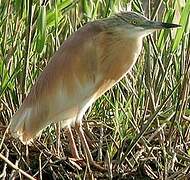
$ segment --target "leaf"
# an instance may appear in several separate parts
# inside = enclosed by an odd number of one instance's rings
[[[40,12],[38,18],[37,30],[38,34],[36,48],[37,52],[40,53],[42,52],[44,47],[46,36],[46,6],[41,6],[40,8]]]
[[[70,0],[65,0],[65,1],[58,3],[57,1],[56,7],[57,5],[57,10],[54,9],[56,8],[49,9],[47,12],[47,24],[48,28],[53,27],[51,26],[55,26],[55,21],[56,15],[57,13],[57,23],[58,25],[60,21],[63,17],[63,13],[62,15],[61,11],[64,11],[65,14],[72,6],[76,4],[77,3]]]
[[[178,29],[176,34],[174,42],[172,47],[172,51],[175,51],[177,48],[180,42],[185,31],[186,27],[188,24],[189,17],[190,11],[190,0],[187,0],[184,8],[182,11],[180,21],[180,23],[179,23],[182,27]]]
[[[169,32],[165,30],[161,30],[158,41],[158,45],[159,49],[163,50],[164,46],[165,48],[165,43],[166,39],[168,36],[168,34]],[[172,22],[174,15],[174,11],[171,7],[166,13],[164,17],[164,20],[162,21],[167,22],[169,23]]]

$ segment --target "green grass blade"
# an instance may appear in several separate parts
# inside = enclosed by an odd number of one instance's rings
[[[184,8],[183,9],[182,13],[181,14],[180,23],[179,23],[182,27],[178,29],[176,34],[174,42],[172,47],[172,51],[176,51],[176,50],[179,45],[184,33],[189,22],[190,8],[190,0],[187,0]]]

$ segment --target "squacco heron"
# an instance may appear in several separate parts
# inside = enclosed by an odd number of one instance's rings
[[[63,126],[69,129],[72,154],[74,157],[79,158],[76,146],[74,142],[71,130],[71,126],[74,126],[80,137],[87,161],[91,164],[97,166],[93,159],[81,125],[82,125],[82,119],[85,112],[92,104],[96,100],[119,81],[134,65],[138,57],[141,50],[143,37],[144,37],[158,29],[173,28],[179,27],[180,25],[152,21],[137,13],[133,12],[121,12],[108,18],[98,20],[88,23],[82,27],[72,35],[65,41],[54,55],[39,77],[18,111],[13,116],[11,120],[10,131],[15,135],[20,138],[22,142],[27,143],[33,138],[44,128],[51,123],[62,121]]]

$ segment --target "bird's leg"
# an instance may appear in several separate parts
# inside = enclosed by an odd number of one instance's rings
[[[67,128],[67,132],[66,130],[69,142],[71,149],[70,147],[73,158],[80,160],[78,159],[80,159],[77,148],[76,147],[76,146],[73,135],[71,129],[71,128],[69,125]]]
[[[75,128],[77,131],[81,140],[82,144],[85,154],[87,162],[88,163],[98,169],[102,171],[105,171],[105,169],[96,163],[95,162],[93,159],[92,155],[89,148],[88,144],[85,137],[84,132],[81,125],[81,122],[76,122]]]

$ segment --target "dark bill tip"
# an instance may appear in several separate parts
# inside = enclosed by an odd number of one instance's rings
[[[181,27],[181,25],[168,23],[161,23],[161,28],[167,28],[165,29],[172,28],[176,28]]]
[[[168,23],[158,22],[154,21],[150,21],[149,26],[150,26],[154,29],[166,29],[173,28],[177,28],[181,27],[181,25]]]

